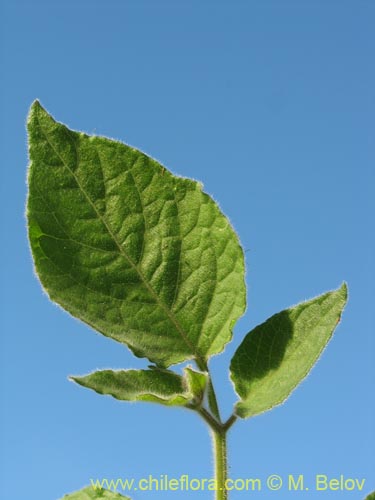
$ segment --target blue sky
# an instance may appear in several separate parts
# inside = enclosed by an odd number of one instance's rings
[[[309,485],[317,474],[367,479],[363,493],[355,492],[270,492],[264,487],[254,498],[292,499],[361,498],[375,488],[374,437],[374,242],[374,101],[375,5],[371,0],[344,1],[212,1],[44,0],[1,0],[1,203],[2,244],[1,249],[1,498],[51,500],[84,486],[94,477],[181,476],[210,477],[212,466],[210,439],[202,422],[190,412],[139,403],[130,405],[97,395],[66,381],[69,374],[83,374],[98,368],[146,367],[145,360],[136,359],[126,348],[94,333],[48,301],[34,275],[26,236],[24,214],[27,160],[25,120],[31,102],[36,98],[58,119],[74,129],[114,137],[146,151],[177,174],[199,179],[228,215],[239,234],[247,259],[248,311],[235,328],[234,341],[211,363],[224,414],[229,415],[236,399],[227,376],[229,362],[236,347],[248,330],[279,310],[348,282],[351,298],[335,336],[313,372],[282,407],[233,427],[229,437],[230,476],[264,478],[271,474],[304,474]],[[186,498],[186,493],[133,493],[134,500]],[[246,498],[250,493],[234,492],[231,500]],[[196,498],[208,498],[208,492],[196,494]]]

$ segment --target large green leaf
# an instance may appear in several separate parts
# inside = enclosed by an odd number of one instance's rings
[[[365,500],[375,500],[375,491],[371,493],[367,496],[366,496]]]
[[[183,377],[171,371],[156,368],[148,370],[101,370],[85,376],[76,376],[70,377],[72,380],[85,387],[92,389],[101,394],[110,395],[117,399],[125,401],[138,401],[155,402],[170,406],[186,406],[193,407],[199,405],[203,399],[207,376],[206,374],[197,372],[189,368],[185,368],[185,376]]]
[[[338,290],[326,293],[320,296],[274,315],[264,323],[258,326],[247,335],[235,353],[231,363],[231,376],[237,392],[241,398],[236,407],[237,414],[243,418],[249,417],[263,412],[283,402],[293,390],[307,375],[319,357],[332,335],[334,330],[338,323],[347,299],[347,289],[345,283]]]
[[[173,175],[157,162],[139,151],[120,142],[71,131],[53,119],[36,101],[32,106],[28,121],[30,160],[28,205],[27,210],[30,240],[36,271],[49,297],[75,316],[105,335],[125,344],[138,356],[145,357],[164,367],[195,357],[202,367],[208,357],[221,351],[231,338],[233,325],[245,310],[244,258],[237,235],[214,201],[202,191],[202,186],[195,181]]]
[[[61,500],[130,500],[130,498],[126,496],[126,497],[118,493],[113,492],[108,490],[96,488],[96,489],[90,486],[83,489],[73,493],[64,496]]]

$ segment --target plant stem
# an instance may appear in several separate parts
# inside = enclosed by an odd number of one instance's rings
[[[212,430],[214,432],[220,432],[222,429],[222,424],[216,420],[214,416],[204,408],[202,406],[198,411],[199,414],[205,421]]]
[[[216,487],[215,500],[228,500],[228,492],[226,488],[228,476],[227,453],[227,432],[237,417],[229,418],[225,424],[218,422],[214,416],[208,411],[202,407],[198,411],[199,415],[203,418],[210,428],[213,442],[213,450],[215,469],[215,479]]]
[[[226,430],[216,430],[212,429],[213,440],[214,448],[215,468],[216,492],[215,500],[227,500],[228,496],[226,487],[227,475],[227,457]]]
[[[209,407],[212,413],[219,422],[221,421],[219,409],[215,391],[212,380],[210,371],[209,370],[207,362],[203,362],[197,359],[196,362],[200,370],[207,372],[208,376],[207,390],[207,394]]]
[[[198,366],[200,370],[207,372],[208,376],[207,395],[209,410],[201,406],[198,411],[200,415],[206,422],[211,429],[213,441],[213,448],[215,467],[215,476],[216,488],[215,500],[228,500],[228,492],[226,488],[228,476],[227,451],[227,433],[238,417],[233,413],[226,422],[222,423],[216,396],[210,373],[206,362],[202,363],[201,360],[196,360]]]
[[[220,413],[217,401],[216,395],[212,381],[210,374],[209,373],[208,388],[208,403],[211,410],[213,414],[218,420],[220,423],[221,418],[220,417]]]

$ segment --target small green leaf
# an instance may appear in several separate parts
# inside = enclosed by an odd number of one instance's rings
[[[72,131],[52,118],[36,101],[32,106],[28,120],[30,164],[28,180],[29,190],[27,209],[29,237],[37,274],[49,297],[72,314],[105,335],[126,345],[138,356],[147,358],[163,368],[195,357],[202,368],[209,356],[219,353],[231,338],[233,325],[245,310],[244,257],[236,233],[211,197],[204,193],[199,182],[173,175],[156,161],[139,151],[120,142]]]
[[[298,384],[305,378],[321,354],[338,323],[347,300],[347,287],[345,283],[338,290],[326,293],[320,296],[274,315],[264,323],[258,326],[247,335],[235,353],[231,363],[231,375],[235,388],[241,399],[236,406],[236,413],[243,418],[253,416],[268,410],[284,401]]]
[[[184,371],[185,372],[186,384],[190,393],[194,396],[195,403],[201,403],[203,399],[207,385],[208,378],[207,373],[198,372],[194,370],[187,366]]]
[[[371,493],[364,499],[367,500],[375,500],[375,491]]]
[[[85,376],[76,376],[70,377],[72,380],[85,387],[92,389],[100,394],[110,395],[117,399],[124,401],[139,401],[154,402],[169,406],[186,406],[193,407],[199,404],[203,397],[206,375],[202,373],[195,372],[189,368],[185,368],[185,376],[183,377],[171,371],[156,368],[151,370],[101,370]]]
[[[61,500],[130,500],[130,497],[121,495],[121,494],[113,492],[108,490],[96,488],[90,486],[70,494],[64,496]]]

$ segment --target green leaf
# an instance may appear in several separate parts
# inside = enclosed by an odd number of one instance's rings
[[[375,491],[371,493],[364,499],[367,500],[375,500]]]
[[[207,373],[198,372],[194,370],[187,366],[184,371],[185,371],[186,385],[188,387],[188,391],[193,395],[195,402],[200,404],[204,397],[205,391],[207,386],[208,378]]]
[[[32,106],[28,120],[30,165],[27,212],[30,243],[37,274],[49,297],[73,315],[105,335],[127,345],[138,357],[145,357],[163,368],[195,357],[202,368],[209,356],[219,353],[231,338],[233,325],[245,310],[244,257],[236,233],[215,202],[202,191],[202,186],[195,181],[173,175],[157,162],[139,151],[120,142],[72,131],[54,120],[36,101]]]
[[[124,496],[117,493],[112,492],[108,490],[98,488],[96,489],[90,486],[70,494],[64,496],[61,500],[122,500],[130,500],[130,497]]]
[[[154,402],[169,406],[183,406],[194,407],[200,404],[203,398],[206,383],[207,375],[202,373],[196,372],[189,368],[185,368],[185,376],[183,377],[171,371],[156,368],[151,370],[101,370],[85,376],[76,376],[70,377],[72,380],[85,387],[92,389],[98,393],[106,395],[110,395],[117,399],[124,401],[139,401]]]
[[[231,375],[235,388],[241,399],[236,406],[236,413],[243,418],[254,416],[282,403],[302,380],[306,377],[317,360],[331,337],[339,321],[347,299],[347,287],[345,283],[338,290],[326,293],[320,296],[274,315],[264,323],[258,326],[247,335],[235,353],[231,363]]]

